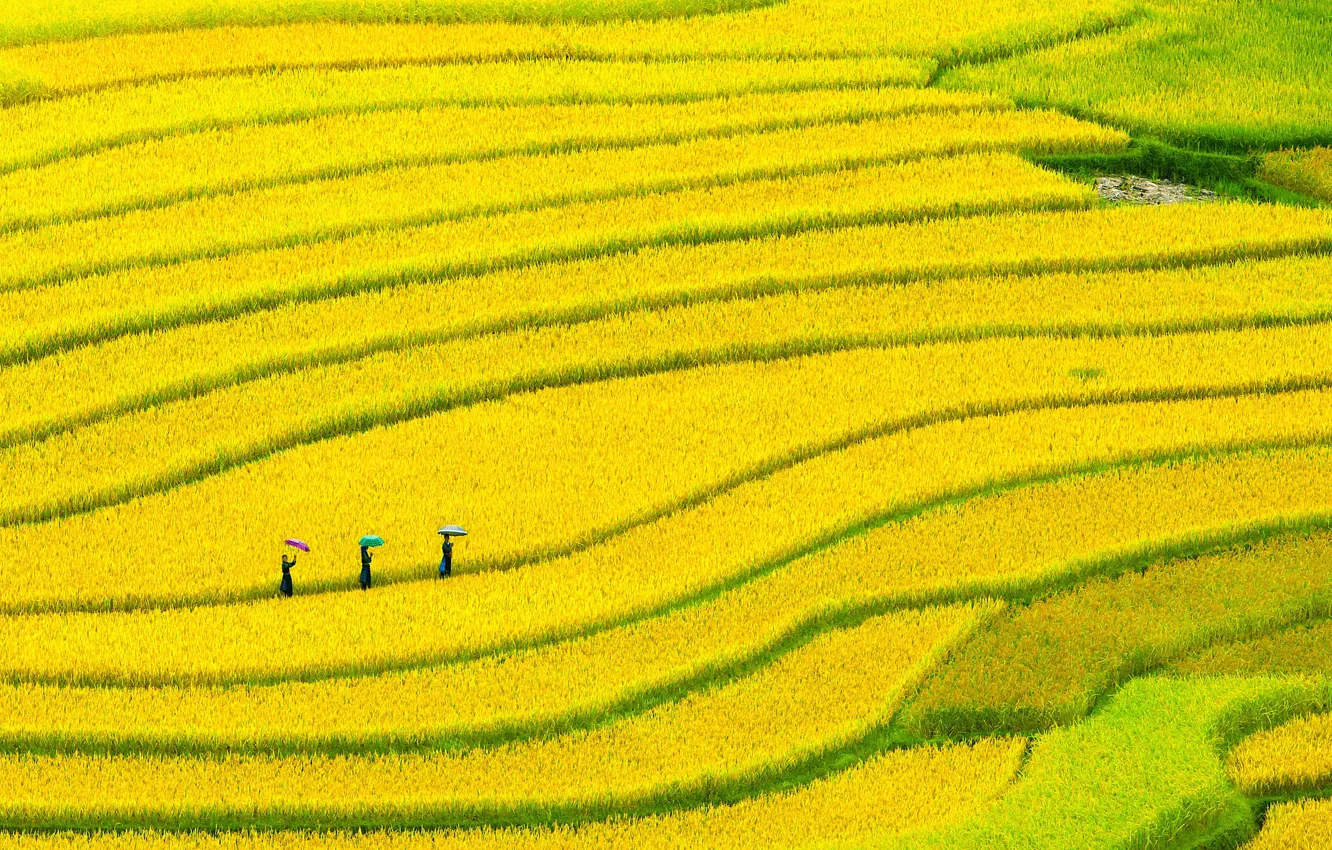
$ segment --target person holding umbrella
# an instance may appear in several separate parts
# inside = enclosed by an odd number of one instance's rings
[[[439,577],[443,579],[451,576],[453,545],[450,540],[450,536],[466,536],[467,532],[457,525],[446,525],[436,533],[443,536],[442,555],[439,570]]]
[[[360,584],[362,590],[369,590],[372,584],[371,567],[372,555],[370,548],[384,545],[384,541],[380,536],[368,535],[361,538],[359,542],[361,551],[361,561]]]
[[[290,598],[293,594],[293,585],[290,571],[296,564],[296,557],[294,553],[289,560],[285,550],[282,556],[282,577],[279,589],[280,595]],[[308,545],[298,539],[287,539],[284,543],[288,546],[306,552],[310,551]]]
[[[293,554],[289,561],[287,554],[284,552],[282,556],[282,560],[281,564],[282,574],[279,590],[280,595],[290,598],[293,594],[293,584],[290,570],[296,563],[296,558]]]

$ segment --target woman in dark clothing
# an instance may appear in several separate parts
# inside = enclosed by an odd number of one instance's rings
[[[296,557],[293,555],[289,561],[285,552],[282,557],[282,577],[279,591],[282,596],[290,598],[293,594],[293,587],[290,569],[296,565]]]
[[[361,546],[361,561],[360,584],[362,590],[368,590],[371,586],[371,571],[370,567],[372,558],[372,554],[367,546]]]
[[[451,574],[451,570],[453,545],[446,534],[442,548],[442,559],[440,563],[439,572],[440,578],[448,578]]]

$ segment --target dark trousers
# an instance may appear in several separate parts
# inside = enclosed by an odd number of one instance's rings
[[[371,586],[371,573],[369,567],[363,567],[360,576],[360,585],[362,590],[368,590]]]

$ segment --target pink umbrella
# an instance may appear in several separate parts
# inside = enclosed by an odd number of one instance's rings
[[[308,553],[310,550],[308,545],[304,542],[298,539],[288,539],[284,542],[287,545]]]

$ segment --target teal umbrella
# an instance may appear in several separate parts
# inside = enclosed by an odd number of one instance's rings
[[[361,538],[358,545],[365,547],[378,547],[384,545],[384,541],[382,537],[375,535],[368,535]]]

